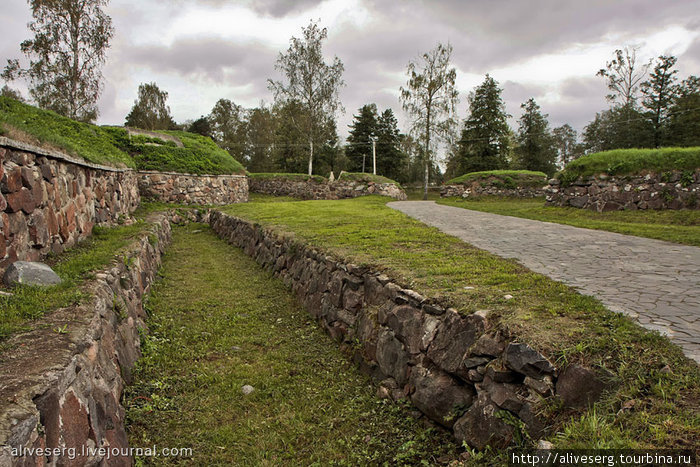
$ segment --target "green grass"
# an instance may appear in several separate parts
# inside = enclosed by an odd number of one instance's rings
[[[104,127],[78,122],[49,111],[42,110],[5,97],[0,97],[0,126],[6,136],[33,144],[48,147],[94,163],[140,169],[202,174],[242,174],[246,171],[229,153],[218,147],[214,141],[201,135],[178,131],[160,131],[163,133],[175,136],[184,144],[183,148],[175,147],[173,142],[140,135],[130,137],[125,129],[116,127]]]
[[[129,155],[115,146],[108,130],[95,125],[81,123],[59,115],[54,112],[42,110],[6,97],[0,97],[0,128],[4,128],[5,136],[12,137],[18,139],[23,136],[26,142],[49,147],[86,160],[93,163],[135,168],[136,164]]]
[[[679,347],[657,333],[647,331],[620,314],[610,312],[599,302],[545,276],[531,272],[514,261],[500,258],[442,233],[385,206],[386,200],[379,197],[364,197],[359,199],[336,201],[312,201],[239,205],[227,206],[224,211],[283,232],[290,233],[315,247],[359,264],[367,264],[387,272],[405,285],[457,307],[462,314],[487,309],[495,326],[514,338],[533,346],[546,355],[560,367],[573,363],[605,367],[615,375],[616,388],[604,395],[590,413],[579,413],[559,410],[555,405],[544,405],[541,410],[553,428],[552,438],[558,447],[607,445],[612,446],[697,448],[695,441],[700,438],[700,372],[696,364],[684,357]],[[587,420],[594,412],[604,430],[591,430]],[[622,403],[633,399],[638,402],[633,411],[619,411]],[[669,374],[660,371],[666,364],[672,369]],[[505,300],[506,293],[514,296],[512,300]]]
[[[468,200],[453,198],[441,198],[436,203],[479,211],[569,225],[577,227],[595,229],[695,246],[700,246],[700,210],[648,210],[604,212],[604,213],[570,207],[544,207],[544,198],[523,199],[483,197],[478,199]]]
[[[325,177],[317,175],[312,175],[297,173],[249,173],[248,176],[252,179],[277,179],[275,178],[283,179],[299,181],[307,181],[312,180],[319,183],[323,183],[329,181]]]
[[[491,171],[484,171],[468,173],[445,182],[446,185],[467,184],[477,181],[481,183],[492,184],[501,184],[508,188],[514,188],[518,186],[545,186],[547,178],[546,173],[526,170],[493,170]]]
[[[383,176],[366,173],[355,173],[343,172],[338,178],[338,180],[346,180],[358,182],[363,183],[368,183],[370,182],[380,184],[389,184],[400,185],[395,181]]]
[[[670,148],[648,149],[622,149],[607,151],[586,155],[569,163],[556,177],[560,179],[565,186],[580,178],[599,174],[620,175],[638,174],[646,171],[651,172],[664,172],[674,170],[684,171],[700,169],[700,147],[681,148],[671,147]]]
[[[418,200],[423,200],[424,191],[423,187],[405,187],[405,191],[407,195],[407,200],[413,201]],[[428,200],[435,200],[440,199],[440,187],[430,187],[428,191]]]
[[[10,297],[0,296],[0,350],[3,341],[16,332],[26,329],[30,321],[40,318],[45,314],[56,309],[80,303],[87,297],[80,287],[84,281],[93,277],[93,273],[111,262],[119,250],[127,246],[146,229],[147,225],[143,220],[129,226],[106,228],[94,227],[92,236],[84,240],[74,247],[58,255],[46,259],[62,280],[62,284],[50,287],[35,287],[20,285],[8,291],[14,294]]]
[[[154,285],[147,306],[150,333],[142,342],[143,357],[137,364],[134,384],[128,388],[125,398],[130,446],[192,447],[194,455],[179,462],[189,465],[319,465],[419,465],[422,460],[434,465],[438,457],[456,458],[457,448],[447,433],[428,428],[412,418],[407,407],[377,398],[369,379],[358,372],[280,281],[264,271],[240,250],[217,238],[208,226],[192,224],[174,230],[173,243],[164,258],[160,280]],[[147,457],[139,462],[169,465],[173,460]],[[240,389],[248,383],[256,390],[245,397]]]

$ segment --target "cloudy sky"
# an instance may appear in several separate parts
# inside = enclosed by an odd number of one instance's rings
[[[267,78],[279,78],[273,67],[277,57],[312,19],[321,21],[329,36],[323,48],[329,62],[336,55],[344,62],[346,86],[340,95],[347,112],[339,117],[339,133],[344,137],[353,114],[365,103],[376,102],[380,109],[391,107],[405,124],[398,96],[400,86],[406,83],[405,65],[440,42],[451,42],[460,92],[459,119],[466,117],[468,93],[489,73],[501,83],[513,126],[520,113],[520,103],[534,96],[554,127],[568,122],[580,131],[596,112],[607,107],[604,81],[594,74],[611,58],[614,49],[627,45],[639,46],[643,60],[669,53],[677,56],[680,78],[700,73],[700,8],[697,0],[626,0],[323,0],[111,0],[106,10],[114,22],[115,34],[104,70],[105,88],[100,104],[100,124],[121,124],[133,103],[139,83],[154,81],[169,94],[169,103],[175,120],[182,121],[208,113],[219,98],[228,98],[248,108],[273,100],[266,84]],[[26,0],[4,0],[0,16],[0,59],[20,57],[19,43],[30,36],[26,25],[31,19]]]

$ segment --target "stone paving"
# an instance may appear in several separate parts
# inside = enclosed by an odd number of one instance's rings
[[[431,201],[390,202],[389,206],[475,246],[506,258],[513,258],[532,270],[577,288],[581,293],[597,297],[611,310],[629,315],[645,327],[663,333],[680,346],[686,355],[700,363],[700,248],[602,231],[481,212],[437,204]]]

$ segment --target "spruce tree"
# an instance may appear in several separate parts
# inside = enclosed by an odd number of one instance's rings
[[[542,113],[540,108],[535,99],[531,98],[520,106],[525,110],[520,118],[517,139],[518,146],[516,148],[517,164],[520,169],[544,172],[549,176],[553,175],[556,170],[556,161],[557,153],[547,119],[547,115]]]

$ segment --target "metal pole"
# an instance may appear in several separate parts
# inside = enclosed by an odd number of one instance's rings
[[[376,175],[376,138],[374,138],[372,139],[373,159],[373,174]]]

